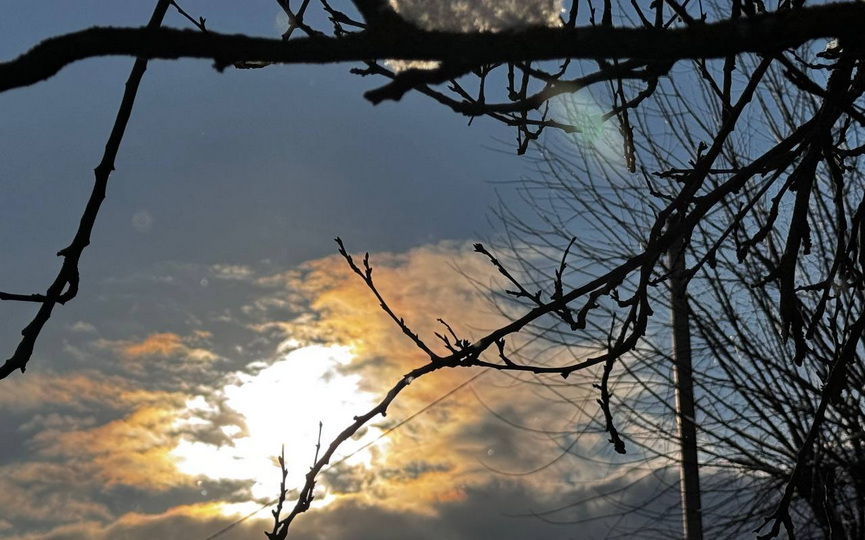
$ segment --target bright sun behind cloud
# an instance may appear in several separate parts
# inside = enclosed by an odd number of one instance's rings
[[[202,396],[186,401],[187,417],[178,428],[189,428],[209,422],[206,418],[216,410],[213,400],[220,400],[243,417],[246,426],[227,425],[220,428],[233,445],[218,445],[199,441],[183,440],[172,452],[181,473],[213,480],[253,480],[251,495],[256,501],[274,499],[278,493],[280,475],[274,459],[284,444],[289,489],[298,487],[313,460],[320,420],[323,424],[322,441],[323,448],[352,421],[353,416],[365,412],[374,405],[374,396],[358,389],[360,376],[342,374],[339,369],[353,360],[351,348],[343,346],[311,345],[291,351],[270,366],[250,365],[250,370],[261,369],[253,374],[237,373],[231,382],[208,398]],[[344,444],[346,455],[379,435],[379,430],[371,428],[358,440]],[[367,463],[371,454],[363,451],[352,457],[352,463]]]

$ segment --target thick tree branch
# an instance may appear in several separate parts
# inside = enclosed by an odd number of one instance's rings
[[[628,58],[664,62],[686,59],[720,58],[745,52],[770,53],[797,46],[816,38],[844,38],[848,44],[861,39],[861,28],[865,27],[865,5],[857,2],[836,4],[778,12],[741,19],[694,25],[679,29],[585,27],[577,28],[533,28],[511,32],[466,34],[424,31],[411,26],[388,28],[387,32],[363,32],[343,37],[307,37],[287,41],[244,36],[165,29],[129,28],[94,28],[48,39],[14,60],[0,64],[0,91],[26,86],[50,78],[66,65],[86,58],[114,55],[167,59],[188,58],[211,58],[218,69],[240,62],[305,63],[325,63],[363,61],[375,59],[434,60],[461,65],[478,66],[499,63],[573,58],[596,59]]]

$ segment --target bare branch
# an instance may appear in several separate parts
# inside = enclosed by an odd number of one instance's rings
[[[861,29],[865,24],[865,6],[857,2],[826,5],[757,15],[749,18],[688,26],[680,29],[583,27],[579,28],[531,28],[515,32],[463,34],[425,31],[410,26],[380,33],[363,32],[338,38],[310,37],[286,41],[243,36],[164,29],[94,28],[48,39],[14,60],[0,64],[0,91],[29,85],[50,78],[66,65],[87,58],[112,55],[123,55],[151,59],[204,58],[213,59],[218,70],[236,62],[319,63],[362,61],[373,59],[438,60],[448,64],[475,66],[500,63],[577,58],[636,59],[665,62],[687,59],[719,58],[746,52],[772,53],[797,46],[814,39],[832,37],[843,38],[852,45],[861,38]]]
[[[132,109],[140,83],[147,66],[147,59],[137,58],[130,73],[116,118],[105,148],[101,161],[94,171],[95,179],[92,191],[80,221],[79,227],[71,244],[56,254],[63,257],[63,263],[57,276],[45,294],[38,300],[42,304],[35,317],[22,331],[22,339],[12,356],[0,368],[0,379],[6,378],[17,369],[24,372],[33,352],[35,343],[44,325],[51,316],[54,306],[58,303],[63,304],[77,295],[79,279],[78,264],[83,250],[89,245],[91,233],[106,192],[109,177],[114,168],[114,164]],[[160,26],[168,8],[172,4],[171,0],[159,0],[145,31],[150,31]],[[23,300],[20,295],[2,295],[1,300]]]

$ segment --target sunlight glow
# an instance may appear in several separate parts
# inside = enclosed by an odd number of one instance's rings
[[[293,350],[271,365],[262,368],[259,362],[253,366],[254,373],[237,372],[223,388],[207,397],[199,396],[186,402],[186,416],[177,428],[199,427],[204,423],[211,422],[218,410],[227,408],[240,414],[245,425],[229,424],[214,427],[230,440],[230,444],[218,445],[200,440],[184,439],[172,452],[181,473],[213,480],[250,480],[254,482],[251,491],[252,498],[259,501],[273,499],[277,496],[280,476],[275,458],[284,444],[289,489],[299,486],[313,459],[320,421],[323,422],[322,448],[350,423],[353,416],[366,411],[374,405],[374,395],[358,390],[359,376],[342,374],[339,369],[352,360],[350,347],[314,345]],[[371,427],[360,439],[346,443],[346,454],[378,436],[379,430]],[[352,464],[369,464],[371,456],[366,450],[352,457]]]

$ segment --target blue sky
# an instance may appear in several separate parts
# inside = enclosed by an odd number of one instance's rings
[[[347,66],[280,67],[218,73],[205,61],[150,62],[90,246],[82,256],[80,297],[58,310],[43,332],[27,374],[6,379],[0,405],[0,538],[204,538],[263,502],[279,477],[270,459],[287,443],[298,483],[318,418],[328,418],[327,435],[373,400],[420,360],[334,254],[338,234],[353,252],[371,251],[384,292],[414,327],[432,336],[438,316],[457,323],[470,336],[498,322],[487,302],[455,267],[487,284],[495,281],[486,262],[471,253],[471,242],[495,235],[487,210],[508,187],[495,184],[533,173],[533,164],[514,155],[514,133],[484,119],[473,123],[416,95],[374,107],[361,94],[381,81],[350,76]],[[652,467],[617,469],[602,435],[586,435],[584,452],[605,465],[567,458],[538,475],[516,476],[500,473],[531,470],[554,459],[590,419],[507,377],[493,376],[441,404],[324,476],[321,508],[298,520],[297,538],[530,538],[570,538],[607,530],[603,519],[579,526],[551,525],[529,514],[634,484],[628,496],[597,499],[590,510],[603,516],[650,494],[662,508],[674,505],[667,473],[652,474]],[[45,83],[0,94],[0,251],[0,291],[42,292],[55,275],[60,261],[54,256],[73,236],[132,61],[122,58],[80,61]],[[87,1],[75,4],[15,0],[0,21],[0,58],[12,58],[46,37],[97,25],[140,26],[149,18],[150,2]],[[186,1],[181,5],[216,30],[276,37],[282,32],[278,7],[273,1],[210,1]],[[388,420],[375,424],[353,448],[376,439],[393,422],[419,411],[477,373],[453,372],[412,388]],[[0,340],[10,352],[34,307],[4,303],[0,312]],[[508,427],[489,410],[534,427],[561,432],[560,436],[540,437]],[[266,510],[223,538],[256,537],[265,525]],[[568,389],[574,399],[595,400],[588,382]],[[589,510],[578,506],[565,520],[579,520]],[[170,10],[167,24],[184,27],[184,20]]]

